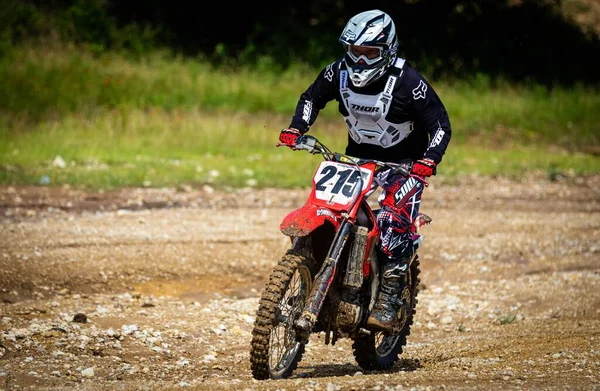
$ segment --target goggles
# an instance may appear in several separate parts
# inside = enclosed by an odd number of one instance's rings
[[[372,65],[379,61],[382,57],[382,48],[378,47],[370,46],[344,45],[346,46],[346,50],[349,56],[356,64],[363,65]]]

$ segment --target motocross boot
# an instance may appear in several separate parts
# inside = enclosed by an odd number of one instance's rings
[[[367,326],[375,330],[393,333],[401,331],[398,316],[398,312],[403,304],[400,295],[406,285],[406,273],[409,265],[404,261],[389,261],[383,268],[383,273],[381,279],[381,288],[379,293],[377,302],[367,321]]]

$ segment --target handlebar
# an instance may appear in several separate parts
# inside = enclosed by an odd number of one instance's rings
[[[344,154],[343,153],[333,152],[315,137],[306,134],[301,136],[297,139],[295,144],[279,143],[275,146],[286,146],[293,150],[305,150],[312,154],[322,154],[325,160],[347,163],[358,165],[369,163],[373,163],[382,169],[387,168],[393,170],[393,174],[399,174],[405,177],[414,177],[418,179],[427,186],[427,183],[423,177],[411,173],[412,166],[412,162],[409,164],[402,164],[390,162],[386,162],[373,159],[369,159],[359,158]]]
[[[422,177],[411,173],[413,163],[407,164],[402,164],[390,162],[385,162],[373,159],[367,159],[355,157],[345,154],[332,151],[315,137],[310,135],[305,134],[297,138],[295,144],[279,143],[275,146],[286,146],[294,150],[305,150],[312,154],[321,154],[326,161],[332,161],[354,165],[360,172],[360,166],[367,163],[372,163],[376,165],[378,170],[387,168],[392,170],[393,175],[399,174],[406,178],[412,177],[423,183],[424,186],[428,186],[428,182]],[[358,184],[352,189],[359,189],[348,210],[352,210],[359,199],[358,195],[363,187],[363,179],[361,174],[358,180]]]

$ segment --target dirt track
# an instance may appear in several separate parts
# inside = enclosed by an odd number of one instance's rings
[[[433,223],[423,229],[426,238],[421,249],[422,283],[415,324],[401,361],[385,373],[362,372],[353,360],[349,341],[339,341],[334,347],[324,345],[322,335],[314,335],[292,379],[256,382],[251,378],[248,355],[250,334],[260,292],[269,272],[287,248],[288,241],[277,229],[282,216],[302,203],[307,191],[249,190],[221,193],[206,188],[183,191],[134,189],[113,193],[89,193],[68,189],[1,187],[0,197],[0,389],[168,389],[172,388],[252,390],[439,390],[443,389],[488,390],[600,390],[600,176],[581,180],[562,178],[558,183],[539,179],[521,183],[488,179],[446,183],[435,177],[424,195],[422,210],[433,218]]]

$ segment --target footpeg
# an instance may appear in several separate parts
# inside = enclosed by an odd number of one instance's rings
[[[300,330],[310,332],[312,329],[316,321],[316,317],[312,314],[308,312],[304,312],[298,319],[295,323],[295,326]]]
[[[413,223],[415,233],[416,232],[420,231],[419,230],[423,225],[430,224],[432,220],[432,218],[427,215],[420,213],[419,213],[415,219]]]

